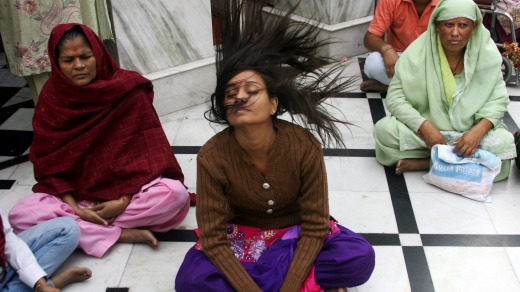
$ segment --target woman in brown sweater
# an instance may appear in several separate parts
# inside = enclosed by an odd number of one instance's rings
[[[308,130],[313,129],[325,144],[335,142],[344,147],[334,122],[340,122],[328,114],[320,105],[324,99],[344,89],[350,82],[331,77],[341,69],[338,65],[316,74],[322,63],[316,55],[317,49],[323,44],[316,40],[317,29],[293,24],[287,16],[276,19],[264,19],[266,26],[255,26],[259,18],[258,9],[246,10],[239,5],[236,14],[222,14],[230,17],[222,23],[223,46],[217,55],[217,85],[207,117],[212,122],[229,124],[227,128],[210,139],[200,150],[197,160],[197,220],[200,240],[188,253],[177,275],[175,289],[181,291],[344,291],[346,287],[357,286],[367,281],[373,271],[375,258],[373,249],[365,239],[331,220],[329,213],[327,179],[321,142]],[[277,118],[284,112],[298,115],[303,127]],[[302,82],[300,78],[305,75],[313,75]],[[236,16],[242,12],[243,18]]]

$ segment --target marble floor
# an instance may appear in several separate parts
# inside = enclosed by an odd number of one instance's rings
[[[385,115],[385,98],[378,93],[361,93],[357,88],[362,79],[360,64],[363,59],[353,58],[344,73],[356,79],[352,90],[330,99],[330,103],[342,111],[353,125],[343,131],[348,150],[344,157],[326,148],[325,157],[329,182],[331,213],[340,223],[361,234],[373,244],[376,252],[376,267],[371,279],[362,286],[350,288],[349,292],[388,291],[440,292],[463,291],[520,291],[520,172],[514,164],[508,180],[494,184],[491,203],[481,203],[443,191],[425,183],[421,177],[425,171],[407,173],[397,177],[391,168],[380,166],[374,158],[374,143],[372,132],[374,123]],[[195,208],[192,207],[186,219],[177,229],[165,234],[159,234],[160,243],[158,249],[154,250],[143,244],[117,244],[101,259],[89,257],[78,251],[64,264],[90,267],[93,271],[93,277],[84,283],[71,285],[62,290],[66,291],[172,291],[175,276],[187,250],[193,245],[196,238],[193,231],[196,227]],[[0,74],[0,123],[1,150],[5,148],[7,152],[0,154],[0,183],[0,210],[5,213],[21,198],[30,194],[34,181],[31,162],[12,161],[13,157],[22,157],[27,153],[31,130],[30,121],[33,109],[29,104],[28,91],[22,80],[9,78],[3,70]],[[207,105],[201,105],[161,117],[163,127],[184,171],[187,185],[195,192],[196,155],[201,145],[222,128],[210,124],[202,117]],[[520,124],[520,88],[508,86],[512,101],[505,119],[511,130],[516,130]]]

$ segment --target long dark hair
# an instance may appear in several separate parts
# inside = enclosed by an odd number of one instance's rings
[[[319,50],[331,42],[328,40],[320,40],[318,36],[320,29],[312,20],[305,22],[292,21],[291,17],[296,7],[288,8],[285,14],[273,9],[269,14],[262,12],[262,1],[232,0],[230,1],[218,1],[219,5],[215,5],[214,9],[219,9],[213,13],[219,18],[219,26],[214,28],[222,37],[222,44],[217,46],[216,58],[217,82],[215,91],[211,97],[211,109],[205,113],[206,119],[214,123],[228,124],[224,99],[225,87],[229,80],[244,70],[254,70],[263,77],[269,96],[278,96],[279,104],[278,109],[273,118],[286,112],[290,114],[294,122],[317,133],[324,145],[336,144],[338,146],[344,146],[341,134],[336,123],[348,125],[346,121],[335,118],[323,107],[323,100],[347,89],[353,79],[341,77],[341,72],[346,66],[336,62],[331,65],[323,66],[333,60],[319,56]]]

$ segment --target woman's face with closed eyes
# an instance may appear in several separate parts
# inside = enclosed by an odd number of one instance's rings
[[[272,115],[276,112],[278,104],[278,97],[270,97],[263,79],[258,73],[252,70],[245,70],[233,77],[227,84],[225,90],[224,101],[227,111],[227,119],[230,124],[235,127],[243,125],[259,124],[272,121]]]
[[[75,84],[79,86],[84,86],[90,84],[96,77],[96,59],[90,47],[82,37],[76,37],[70,40],[65,40],[59,50],[58,64],[60,71],[64,74],[66,78],[70,80]]]

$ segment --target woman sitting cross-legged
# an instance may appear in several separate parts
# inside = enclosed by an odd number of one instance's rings
[[[87,26],[76,24],[61,24],[53,30],[49,40],[48,51],[52,66],[51,76],[43,88],[33,118],[34,135],[29,157],[34,166],[34,173],[37,183],[33,188],[34,193],[18,202],[10,212],[10,220],[17,233],[39,223],[56,217],[69,216],[76,220],[81,230],[79,247],[90,255],[101,257],[116,242],[144,242],[156,247],[158,242],[152,232],[165,232],[177,226],[186,216],[190,206],[190,197],[183,183],[183,174],[168,142],[152,103],[153,89],[152,83],[137,72],[120,69],[111,57],[100,39]]]
[[[373,248],[363,237],[338,224],[330,217],[326,173],[322,145],[309,129],[313,128],[324,143],[335,141],[342,145],[340,133],[333,122],[342,122],[329,115],[320,105],[324,99],[345,88],[349,81],[330,77],[339,72],[338,64],[326,70],[320,69],[323,64],[316,51],[325,43],[317,41],[317,27],[293,23],[290,19],[291,12],[278,19],[267,18],[260,21],[260,9],[249,10],[238,4],[236,14],[222,13],[222,50],[217,52],[217,84],[207,116],[210,121],[227,124],[227,128],[213,137],[202,147],[197,158],[197,222],[200,241],[187,253],[176,277],[175,291],[345,291],[345,287],[357,286],[367,282],[374,268],[375,257]],[[298,116],[302,126],[278,118],[284,112]]]
[[[431,17],[427,31],[409,46],[400,58],[386,98],[386,105],[390,114],[376,123],[374,133],[376,144],[376,158],[382,164],[388,166],[395,165],[397,174],[413,170],[427,170],[430,165],[430,149],[437,144],[454,145],[454,152],[463,157],[471,156],[479,149],[487,150],[502,159],[502,170],[494,180],[498,181],[507,178],[510,170],[511,161],[516,155],[513,137],[502,120],[507,110],[509,99],[501,72],[502,58],[488,31],[482,26],[482,17],[480,11],[472,0],[443,0],[438,4]]]

